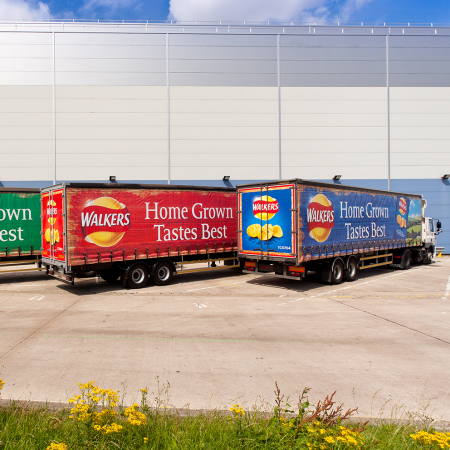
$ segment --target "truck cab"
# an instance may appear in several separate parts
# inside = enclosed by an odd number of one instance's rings
[[[435,256],[437,243],[436,236],[442,232],[442,226],[440,221],[436,219],[429,217],[424,217],[422,224],[422,240],[424,248],[427,249],[428,253],[431,253],[433,257]]]

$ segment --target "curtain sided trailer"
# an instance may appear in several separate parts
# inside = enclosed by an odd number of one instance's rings
[[[309,269],[319,273],[323,281],[338,284],[343,280],[352,281],[356,278],[358,270],[385,265],[394,265],[407,270],[413,262],[430,263],[435,254],[436,244],[436,235],[440,233],[441,223],[437,221],[435,230],[435,220],[424,216],[426,202],[420,195],[406,194],[294,179],[285,181],[237,185],[238,207],[238,253],[240,260],[244,262],[244,272],[301,280]]]
[[[28,188],[0,188],[0,266],[5,269],[18,264],[39,263],[41,254],[40,217],[40,190]],[[1,270],[2,273],[17,271],[16,269],[8,270]],[[35,269],[21,269],[24,270],[37,270]]]
[[[42,262],[48,274],[73,284],[74,277],[87,271],[96,271],[105,281],[113,282],[120,278],[123,285],[132,288],[140,288],[146,285],[149,277],[158,285],[168,284],[172,279],[173,273],[183,273],[200,270],[217,270],[216,261],[223,261],[228,268],[237,267],[236,189],[225,188],[163,185],[62,183],[41,190],[42,226]],[[199,262],[208,262],[208,268],[185,270],[185,265],[194,264]]]

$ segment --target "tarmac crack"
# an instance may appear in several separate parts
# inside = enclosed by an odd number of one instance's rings
[[[380,316],[376,314],[356,307],[335,299],[331,298],[329,299],[333,301],[345,306],[347,306],[361,312],[368,314],[372,316],[399,326],[418,333],[423,335],[450,345],[450,342],[432,335],[426,333],[416,329],[407,326],[390,319]]]
[[[49,320],[44,324],[35,330],[30,334],[24,338],[23,339],[0,356],[0,360],[1,359],[26,341],[31,337],[41,330],[64,313],[82,299],[78,297],[78,299],[61,311]]]

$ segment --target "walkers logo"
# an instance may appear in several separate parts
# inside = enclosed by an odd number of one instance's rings
[[[253,203],[253,212],[254,216],[261,220],[269,220],[274,217],[275,214],[279,212],[279,204],[276,199],[269,196],[263,196],[256,199]]]
[[[48,221],[51,225],[55,224],[56,220],[56,217],[50,217],[52,216],[56,216],[57,214],[56,202],[54,200],[50,200],[47,204],[47,211]]]
[[[81,214],[81,224],[83,236],[87,242],[92,243],[101,247],[111,247],[118,243],[123,237],[130,227],[130,213],[125,205],[110,197],[100,197],[86,205]]]
[[[332,204],[324,194],[317,194],[310,202],[307,209],[307,216],[308,230],[310,237],[321,243],[327,240],[331,232],[331,230],[334,226],[334,210]]]
[[[399,200],[399,211],[401,215],[403,215],[405,214],[407,209],[407,205],[406,201],[402,196]]]

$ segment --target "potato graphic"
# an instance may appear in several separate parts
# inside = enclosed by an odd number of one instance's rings
[[[47,228],[45,231],[45,238],[46,242],[50,242],[50,228]]]
[[[270,240],[273,236],[273,226],[270,224],[265,224],[261,229],[260,240]]]
[[[398,225],[402,226],[401,225],[401,216],[399,213],[397,216],[397,221]]]
[[[50,217],[49,216],[48,221],[51,225],[55,224],[56,220],[56,218],[54,217]]]
[[[281,226],[277,225],[274,225],[273,228],[273,236],[277,238],[281,238],[283,236],[283,232]]]
[[[56,228],[54,231],[54,242],[58,242],[57,243],[60,241],[60,237],[59,232]]]
[[[253,238],[259,237],[259,236],[261,232],[261,225],[259,224],[254,224],[249,226],[248,225],[247,232],[248,236],[252,237]]]

